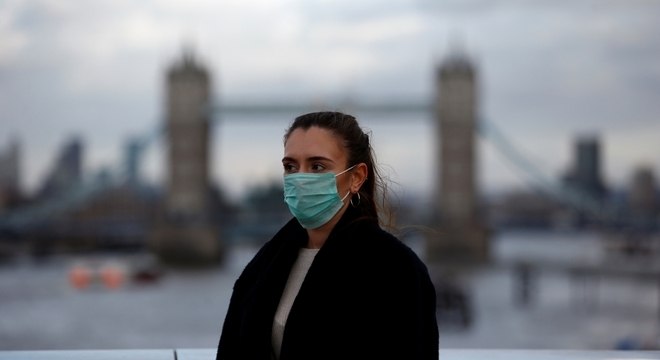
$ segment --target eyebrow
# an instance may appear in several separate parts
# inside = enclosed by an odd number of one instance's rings
[[[321,156],[313,156],[306,159],[308,161],[321,161],[334,162],[334,161],[328,158]],[[297,162],[296,160],[290,157],[284,157],[282,160],[283,164],[285,162]]]

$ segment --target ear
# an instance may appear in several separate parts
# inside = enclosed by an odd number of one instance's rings
[[[368,171],[367,165],[364,163],[358,163],[355,167],[351,173],[351,186],[350,190],[352,194],[357,193],[360,189],[362,185],[367,179]]]

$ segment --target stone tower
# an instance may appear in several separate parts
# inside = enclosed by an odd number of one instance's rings
[[[209,121],[209,117],[205,110],[209,104],[210,96],[210,80],[208,72],[196,62],[191,53],[185,52],[180,62],[171,67],[167,75],[167,106],[166,133],[168,145],[168,188],[166,200],[166,209],[172,214],[182,217],[196,217],[205,212],[208,187]]]
[[[466,56],[459,53],[454,53],[445,59],[440,65],[437,72],[437,92],[435,100],[435,111],[438,145],[436,155],[440,162],[436,176],[436,190],[434,196],[435,211],[434,218],[438,231],[430,235],[427,248],[428,261],[470,263],[480,263],[486,261],[488,257],[487,231],[478,215],[477,160],[476,136],[478,100],[477,74],[475,68]]]
[[[210,114],[208,110],[211,99],[211,79],[206,69],[196,61],[191,51],[184,51],[182,58],[173,64],[166,74],[166,111],[165,128],[167,147],[167,181],[162,220],[157,223],[151,245],[159,256],[169,262],[191,264],[203,264],[219,260],[222,252],[218,229],[213,222],[211,203],[209,174]]]

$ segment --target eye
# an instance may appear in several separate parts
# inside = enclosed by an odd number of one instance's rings
[[[283,168],[285,173],[288,174],[292,173],[297,172],[297,170],[294,164],[290,163],[283,163]]]
[[[321,172],[325,171],[326,167],[323,164],[319,163],[313,163],[311,167],[312,172]]]

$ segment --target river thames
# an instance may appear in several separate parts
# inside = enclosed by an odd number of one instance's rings
[[[109,254],[84,257],[57,256],[38,262],[28,258],[20,258],[0,266],[0,350],[211,348],[216,346],[234,280],[257,249],[252,245],[232,245],[222,267],[203,270],[165,270],[153,281],[126,281],[113,289],[97,279],[84,288],[75,288],[69,278],[73,266],[82,264],[99,269],[112,263],[128,270],[148,260],[148,255],[133,254],[123,255]],[[659,283],[630,278],[603,278],[589,285],[590,291],[587,298],[578,294],[571,278],[561,272],[540,272],[534,287],[534,301],[523,307],[514,300],[514,277],[508,267],[492,267],[463,276],[463,286],[470,298],[473,314],[471,326],[463,328],[440,322],[440,348],[555,349],[611,349],[628,347],[659,349]],[[498,234],[493,240],[493,257],[497,263],[522,257],[531,261],[557,259],[578,262],[601,257],[603,250],[596,234],[557,232],[509,232]],[[423,246],[419,240],[406,240],[409,245],[423,257]]]

